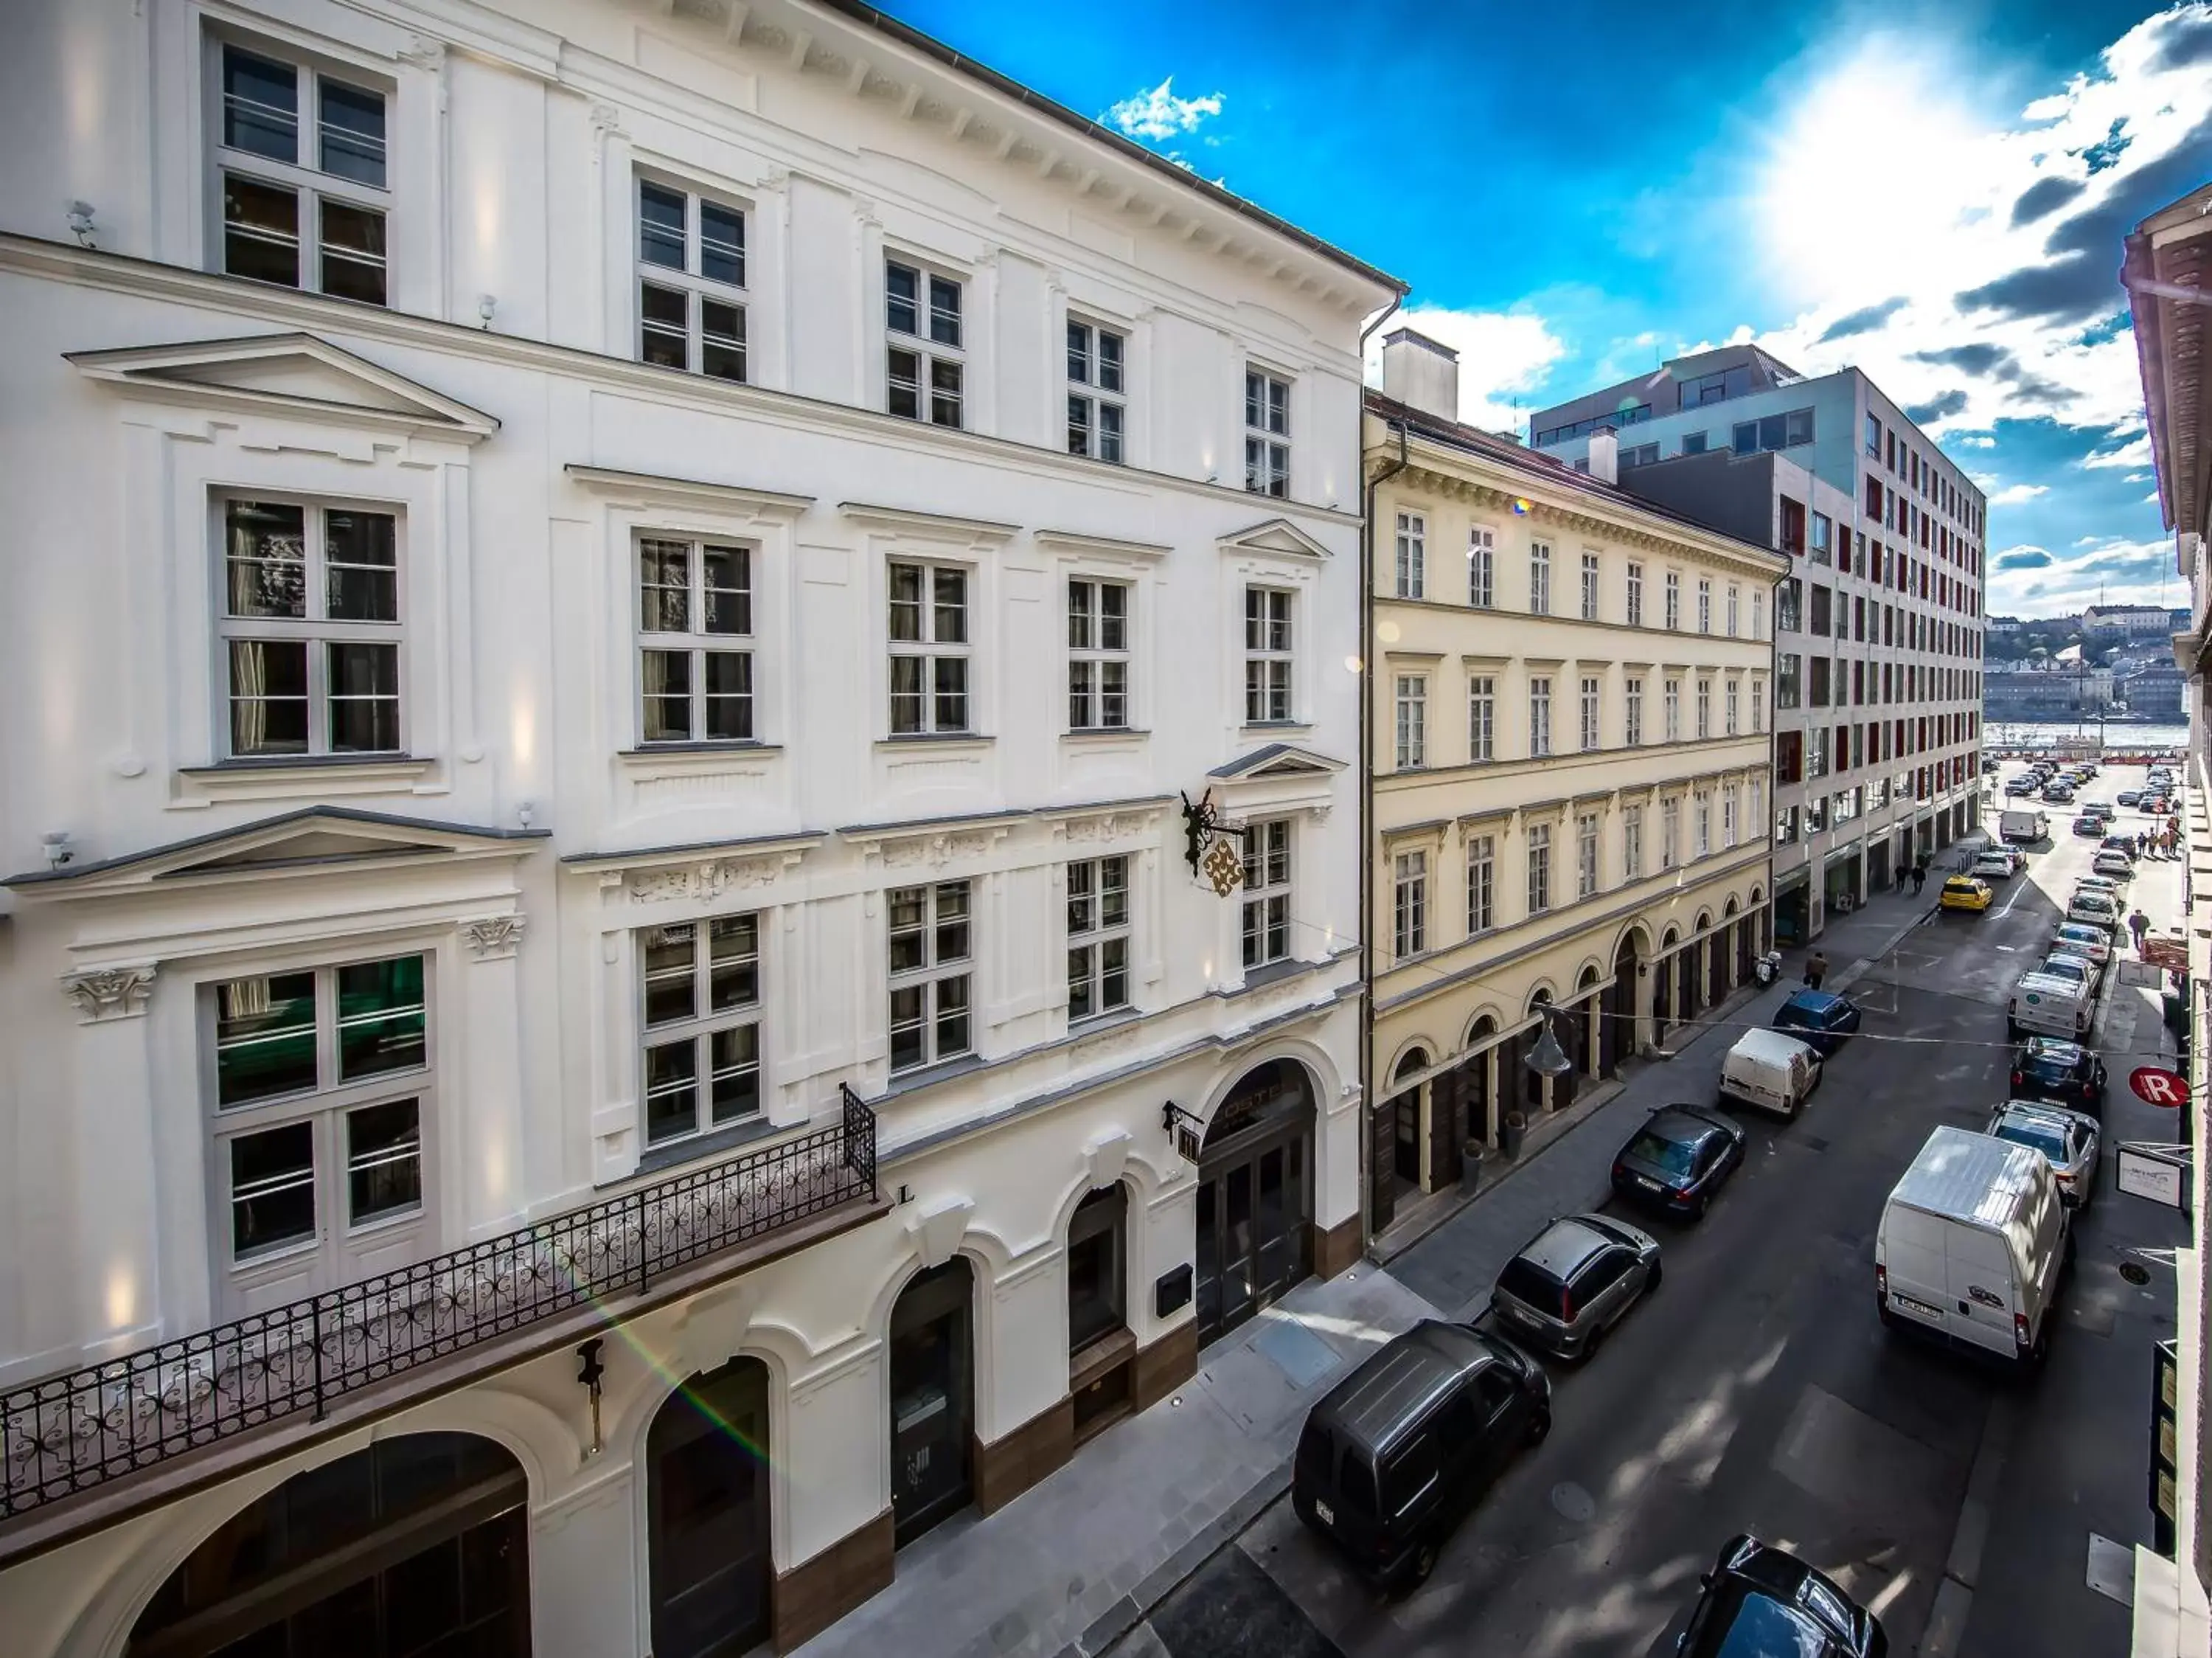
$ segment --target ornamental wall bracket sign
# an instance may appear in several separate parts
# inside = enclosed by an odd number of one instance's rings
[[[1243,884],[1243,856],[1231,838],[1243,839],[1249,832],[1248,826],[1226,820],[1217,804],[1211,789],[1195,803],[1184,792],[1181,796],[1186,835],[1186,858],[1194,875],[1208,880],[1218,896],[1227,897]]]
[[[1164,1102],[1163,1109],[1164,1129],[1168,1132],[1177,1153],[1183,1161],[1194,1166],[1199,1162],[1206,1125],[1202,1119],[1170,1100]]]

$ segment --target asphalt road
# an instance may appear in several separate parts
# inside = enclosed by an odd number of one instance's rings
[[[1666,1281],[1584,1368],[1555,1369],[1555,1430],[1511,1466],[1454,1536],[1429,1584],[1400,1601],[1368,1591],[1279,1503],[1154,1614],[1149,1638],[1176,1658],[1224,1658],[1238,1651],[1589,1658],[1668,1654],[1712,1553],[1739,1529],[1789,1545],[1827,1570],[1882,1617],[1898,1658],[1924,1649],[1975,1658],[2089,1657],[2127,1650],[2129,1610],[2086,1583],[2092,1531],[2128,1545],[2149,1539],[2145,1496],[2151,1341],[2172,1332],[2173,1272],[2157,1252],[2185,1238],[2184,1217],[2114,1192],[2108,1152],[2047,1369],[2022,1384],[1883,1332],[1874,1314],[1872,1246],[1884,1197],[1936,1123],[1978,1128],[2005,1091],[2004,1002],[2013,980],[2040,952],[2094,843],[2067,835],[2068,814],[2051,809],[2057,839],[1978,917],[1942,915],[1916,929],[1849,989],[1866,1010],[1865,1034],[1835,1056],[1814,1104],[1792,1125],[1749,1116],[1750,1155],[1705,1221],[1692,1228],[1653,1225],[1665,1248]],[[2160,1045],[2156,1003],[2138,967],[2111,974],[2100,1033],[2113,1072],[2106,1138],[2170,1139],[2173,1116],[2125,1098],[2125,1072]],[[2179,913],[2181,864],[2146,862],[2129,896],[2163,924]],[[1711,1100],[1721,1043],[1670,1064],[1680,1099]],[[2140,776],[2106,771],[2085,792],[2106,800]],[[2150,1269],[2140,1289],[2119,1276],[2130,1260]]]

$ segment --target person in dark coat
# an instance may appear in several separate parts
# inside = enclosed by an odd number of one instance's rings
[[[1820,988],[1829,965],[1824,954],[1816,948],[1807,958],[1804,971],[1804,981],[1808,986],[1817,991]]]

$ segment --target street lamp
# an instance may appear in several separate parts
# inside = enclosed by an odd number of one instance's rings
[[[1544,1012],[1544,1021],[1539,1041],[1523,1061],[1531,1071],[1544,1078],[1554,1080],[1571,1073],[1575,1066],[1554,1033],[1554,1022],[1565,1011],[1554,1006],[1547,1006]]]

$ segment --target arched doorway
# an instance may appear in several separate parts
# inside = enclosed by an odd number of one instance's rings
[[[1579,974],[1571,1022],[1575,1039],[1570,1051],[1579,1076],[1594,1080],[1600,1073],[1599,1041],[1593,1026],[1601,1021],[1600,995],[1596,988],[1600,975],[1595,966],[1588,966]]]
[[[1673,954],[1678,936],[1676,930],[1669,926],[1663,934],[1653,974],[1653,1015],[1655,1043],[1664,1044],[1669,1025],[1676,1019],[1676,964]]]
[[[1499,1137],[1492,1072],[1498,1057],[1495,1049],[1480,1052],[1462,1063],[1466,1139],[1495,1144]],[[1495,1037],[1497,1022],[1487,1015],[1477,1018],[1468,1030],[1465,1046],[1472,1048]]]
[[[1679,1019],[1686,1022],[1695,1020],[1701,1010],[1699,978],[1696,969],[1700,948],[1692,936],[1677,950],[1672,964],[1675,979],[1674,997]]]
[[[325,1654],[395,1658],[453,1653],[520,1658],[530,1651],[526,1477],[515,1458],[495,1442],[467,1433],[402,1434],[294,1477],[236,1514],[198,1547],[162,1585],[133,1627],[127,1650],[132,1658],[317,1658]]]
[[[1719,941],[1713,929],[1711,911],[1700,911],[1695,922],[1694,972],[1699,1010],[1715,1005],[1722,997],[1721,982],[1722,977]]]
[[[1740,915],[1737,901],[1730,896],[1724,907],[1724,916],[1730,920],[1726,934],[1731,942],[1732,969],[1729,989],[1738,988],[1750,982],[1753,970],[1753,929],[1749,918]]]
[[[1601,1025],[1601,1060],[1603,1076],[1616,1076],[1621,1059],[1635,1052],[1635,998],[1639,965],[1633,928],[1620,941],[1613,963],[1613,982],[1606,993],[1604,1014]]]
[[[1392,1115],[1393,1137],[1390,1200],[1395,1202],[1419,1193],[1423,1172],[1422,1151],[1425,1085],[1409,1082],[1428,1068],[1431,1060],[1425,1048],[1416,1047],[1407,1051],[1396,1065],[1392,1076],[1393,1096],[1388,1105]]]
[[[1771,948],[1771,917],[1762,888],[1754,887],[1750,894],[1748,909],[1753,923],[1753,952],[1754,961]]]
[[[966,1506],[973,1500],[973,1272],[966,1258],[958,1256],[916,1275],[902,1289],[892,1310],[889,1330],[890,1479],[895,1523],[895,1546],[902,1547]]]
[[[695,1375],[664,1401],[647,1436],[647,1533],[653,1651],[658,1658],[732,1658],[766,1638],[769,1631],[773,1569],[770,1538],[768,1373],[759,1361],[738,1357],[710,1373]]]
[[[1303,1064],[1280,1058],[1256,1067],[1237,1081],[1213,1113],[1200,1152],[1195,1200],[1195,1295],[1199,1341],[1202,1346],[1253,1317],[1311,1271],[1312,1140],[1316,1108],[1313,1086]]]

